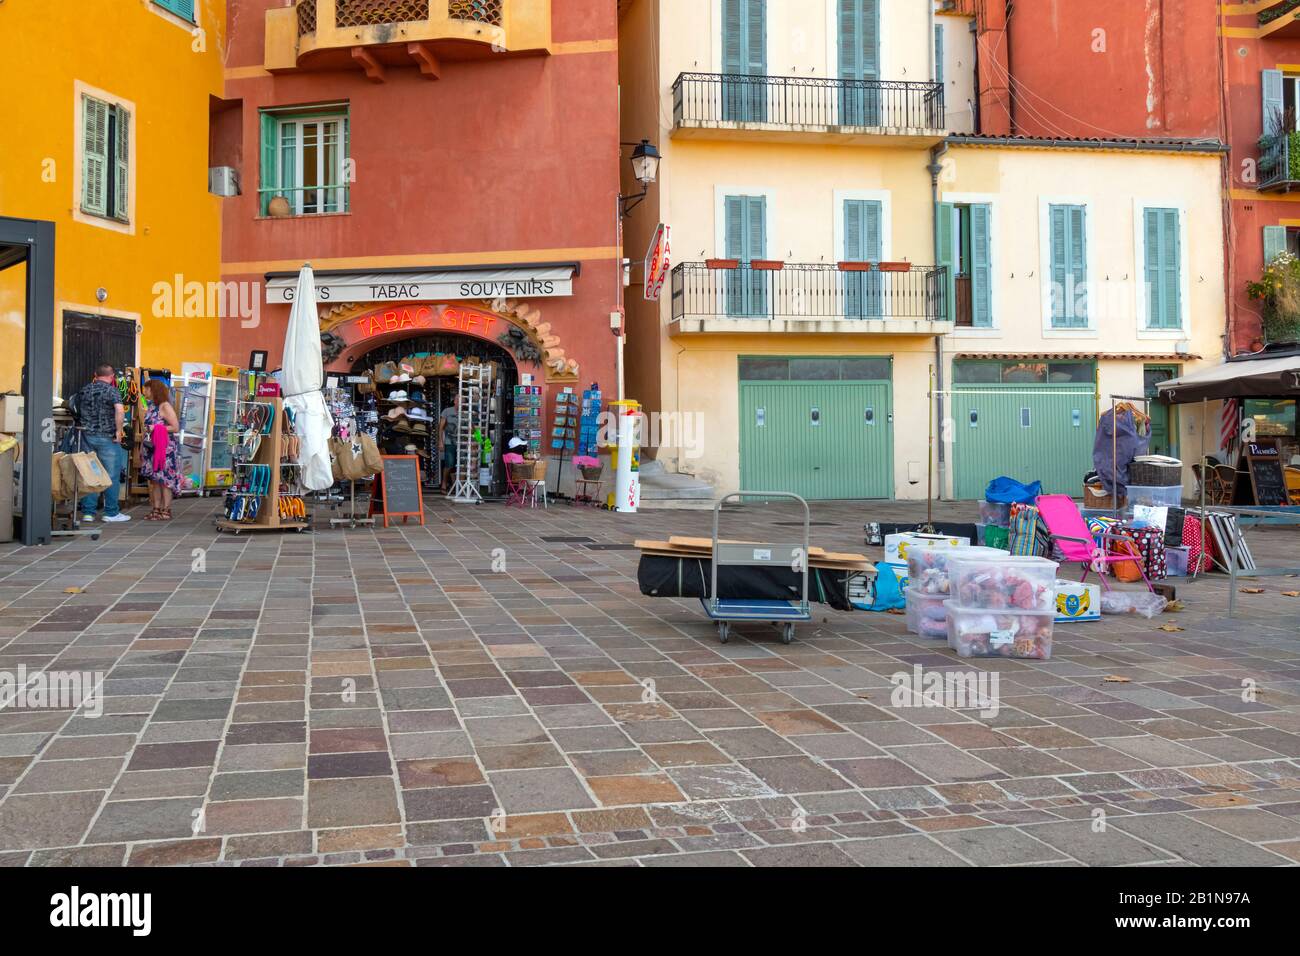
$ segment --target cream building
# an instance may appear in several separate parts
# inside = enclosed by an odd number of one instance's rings
[[[813,498],[923,498],[930,479],[943,494],[977,498],[990,478],[1006,473],[1078,495],[1098,414],[1112,394],[1141,395],[1145,379],[1219,355],[1223,301],[1217,148],[1184,144],[1043,147],[963,138],[973,127],[973,42],[966,19],[938,15],[925,3],[888,0],[624,0],[620,25],[623,139],[655,141],[663,158],[657,183],[625,222],[625,249],[637,263],[659,222],[672,229],[672,268],[658,301],[645,301],[638,267],[627,295],[627,392],[664,423],[650,452],[668,470],[705,478],[717,490],[785,490]],[[1147,209],[1152,209],[1153,249],[1177,260],[1152,266],[1163,291],[1150,302],[1144,289]],[[1047,277],[1054,275],[1073,291],[1060,318]],[[1195,426],[1187,419],[1170,424],[1169,450],[1176,451]]]

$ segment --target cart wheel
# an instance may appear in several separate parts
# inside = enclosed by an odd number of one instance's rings
[[[93,541],[97,541],[101,538],[99,533],[94,533],[96,534],[91,535],[91,540]]]
[[[718,622],[719,641],[724,644],[728,643],[730,639],[730,624],[726,622]]]
[[[782,628],[782,640],[784,644],[790,644],[793,642],[795,633],[795,625],[792,623],[785,623]]]

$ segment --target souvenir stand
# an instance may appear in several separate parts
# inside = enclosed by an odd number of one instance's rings
[[[479,439],[489,424],[492,381],[491,368],[485,364],[472,365],[462,362],[459,373],[457,398],[456,473],[449,497],[458,503],[481,503],[482,495],[479,486],[479,471],[482,454]]]
[[[328,409],[334,422],[333,438],[340,442],[353,443],[354,450],[359,447],[361,431],[351,389],[332,377],[323,391]],[[345,525],[354,528],[360,525],[373,525],[375,518],[365,515],[358,515],[356,505],[356,479],[347,478],[348,490],[348,514],[341,517],[337,516],[330,519],[331,528]]]
[[[309,525],[306,500],[298,475],[300,469],[290,447],[296,440],[291,416],[286,414],[282,399],[277,395],[241,400],[231,436],[235,485],[226,493],[223,514],[216,522],[217,529],[238,534],[244,531],[304,531]]]

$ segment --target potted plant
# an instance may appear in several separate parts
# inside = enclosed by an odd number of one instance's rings
[[[1289,252],[1282,252],[1275,256],[1268,264],[1258,281],[1247,283],[1247,292],[1250,299],[1261,303],[1261,313],[1264,338],[1267,343],[1300,342],[1300,260]]]

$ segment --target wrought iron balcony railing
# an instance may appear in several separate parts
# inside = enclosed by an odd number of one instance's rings
[[[673,84],[675,126],[718,123],[757,124],[792,128],[805,127],[837,127],[924,130],[943,130],[945,123],[943,88],[941,83],[693,73],[682,73]]]
[[[907,264],[886,264],[886,270],[864,264],[798,264],[784,263],[742,264],[718,269],[705,262],[683,262],[672,272],[672,319],[736,319],[833,321],[868,320],[947,321],[945,268]]]
[[[1265,138],[1266,144],[1261,150],[1256,169],[1257,175],[1257,189],[1263,191],[1288,191],[1300,185],[1300,167],[1292,171],[1292,164],[1300,166],[1300,134],[1282,131]]]
[[[431,18],[431,0],[336,0],[334,27],[351,27],[424,22]],[[450,19],[499,27],[503,25],[503,0],[435,0],[434,5],[445,10]],[[318,0],[298,0],[297,7],[298,36],[316,33],[318,20]],[[433,13],[441,13],[441,9],[434,9]]]

